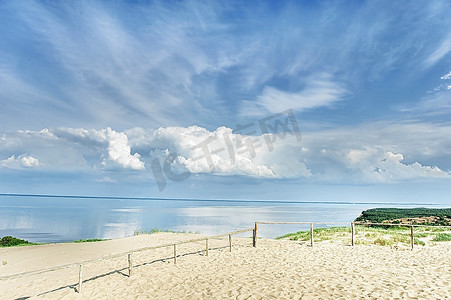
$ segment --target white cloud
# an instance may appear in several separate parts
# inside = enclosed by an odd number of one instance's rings
[[[145,170],[145,164],[140,159],[140,154],[138,153],[131,155],[131,149],[128,143],[128,139],[124,132],[117,132],[111,129],[112,128],[108,128],[103,131],[108,141],[108,160],[105,159],[102,163],[104,166],[108,166],[109,161],[113,162],[125,168],[136,170]]]
[[[120,132],[108,128],[99,130],[76,128],[62,128],[37,131],[22,131],[14,133],[4,134],[0,140],[0,156],[8,158],[0,162],[3,167],[17,168],[36,167],[52,169],[76,170],[82,168],[84,172],[98,172],[98,180],[107,182],[122,180],[109,171],[113,170],[119,175],[121,171],[138,170],[143,172],[126,172],[119,176],[138,176],[152,181],[152,162],[157,158],[163,168],[165,162],[175,174],[187,172],[227,176],[235,175],[271,179],[295,178],[309,181],[328,182],[346,182],[365,183],[394,182],[406,180],[420,180],[426,178],[450,178],[451,164],[448,159],[451,154],[451,126],[422,123],[374,123],[354,127],[303,133],[303,139],[300,143],[296,138],[288,133],[285,138],[275,135],[259,135],[251,136],[238,133],[227,127],[220,127],[212,131],[198,126],[180,127],[169,127],[154,129],[135,128]],[[270,152],[265,137],[275,138],[274,147]],[[33,156],[25,155],[11,157],[11,153],[33,153]]]
[[[310,178],[310,180],[373,182],[388,182],[429,177],[449,177],[448,173],[437,167],[433,167],[411,160],[415,157],[428,161],[446,152],[448,148],[447,139],[439,138],[451,134],[451,128],[446,126],[436,127],[429,124],[375,124],[346,129],[305,133],[302,144],[289,134],[285,139],[277,139],[273,151],[269,151],[265,142],[264,136],[250,136],[234,133],[232,129],[222,126],[211,132],[199,126],[160,128],[156,130],[146,130],[142,128],[134,128],[126,131],[130,145],[144,155],[142,159],[148,162],[155,158],[159,158],[161,163],[168,158],[173,170],[177,173],[189,172],[194,173],[212,173],[218,175],[238,175],[267,178]],[[253,139],[254,149],[242,147],[237,147],[236,141]],[[227,139],[232,142],[232,149],[228,150]],[[403,152],[407,153],[409,163],[406,164]],[[412,131],[416,133],[415,138],[411,139]]]
[[[429,95],[422,100],[417,106],[417,107],[412,108],[414,109],[418,108],[425,109],[425,108],[429,110],[434,109],[440,110],[441,108],[440,106],[438,107],[432,103],[429,102],[434,102],[436,98],[439,98],[445,95],[449,98],[448,94],[444,94],[443,91],[446,91],[451,89],[451,84],[449,84],[449,80],[451,80],[451,72],[448,73],[440,77],[441,80],[444,80],[444,82],[435,87],[432,91],[429,91]]]
[[[24,154],[20,154],[16,159],[15,155],[10,156],[9,158],[4,160],[0,161],[0,165],[3,167],[15,169],[24,168],[35,168],[39,167],[39,160],[36,158],[32,156]]]
[[[113,179],[108,176],[105,176],[101,178],[96,180],[96,182],[107,183],[117,183],[117,181]]]
[[[123,132],[116,131],[109,128],[99,130],[79,128],[66,128],[44,129],[39,131],[21,130],[14,132],[3,134],[0,140],[0,155],[4,157],[9,157],[14,153],[32,153],[39,158],[39,166],[52,169],[68,170],[95,169],[116,169],[145,170],[145,162],[141,160],[140,154],[132,149],[129,143],[127,135]],[[26,154],[9,159],[14,161],[23,160],[23,166],[35,166],[36,162],[27,158]]]
[[[329,106],[336,102],[341,100],[348,92],[343,86],[331,80],[330,76],[324,75],[319,75],[319,76],[308,81],[305,87],[299,92],[286,92],[270,86],[266,86],[263,90],[262,94],[258,96],[255,102],[249,101],[245,101],[241,111],[241,115],[255,115],[259,113],[275,113],[289,109],[292,109],[296,111],[303,111],[309,109],[320,107]]]
[[[5,102],[17,105],[4,105],[0,117],[8,128],[14,130],[24,125],[30,128],[41,126],[87,126],[91,128],[142,126],[164,126],[188,123],[195,119],[202,124],[229,124],[236,115],[236,107],[242,106],[241,113],[247,115],[280,111],[290,107],[299,110],[328,106],[343,98],[347,90],[366,88],[360,83],[379,78],[404,66],[410,72],[415,72],[420,60],[434,62],[444,57],[449,49],[450,37],[438,28],[447,28],[446,9],[436,9],[436,3],[409,7],[403,16],[399,16],[390,6],[368,3],[350,7],[333,4],[327,9],[319,9],[315,14],[316,22],[309,22],[309,12],[293,4],[282,5],[275,11],[271,5],[263,4],[258,12],[251,6],[234,7],[220,1],[206,5],[193,2],[181,2],[174,6],[161,2],[109,6],[85,1],[74,5],[64,2],[54,5],[38,2],[25,4],[19,1],[10,1],[3,9],[5,24],[2,36],[12,42],[1,49],[0,68],[0,93]],[[25,61],[18,56],[24,45],[30,45],[26,52],[35,58],[35,63],[27,65],[27,72],[23,72]],[[244,17],[238,23],[223,17],[223,13],[230,10]],[[333,74],[334,78],[307,78],[305,74],[318,74],[322,72]],[[37,115],[26,109],[31,103],[39,111]],[[49,71],[42,74],[42,67],[46,67]],[[435,6],[433,15],[427,11]],[[251,100],[242,104],[242,99]]]
[[[436,49],[426,58],[425,62],[424,62],[427,67],[429,67],[435,64],[449,53],[451,52],[451,34],[446,37]]]
[[[52,79],[55,88],[49,89],[47,84],[43,84],[44,76],[24,76],[17,64],[11,63],[18,59],[14,51],[2,53],[5,59],[0,61],[0,94],[6,99],[26,104],[32,103],[42,111],[41,124],[48,124],[45,119],[60,119],[58,124],[68,124],[69,120],[78,125],[81,118],[87,123],[104,126],[114,120],[115,124],[125,123],[129,125],[135,123],[137,119],[156,124],[178,123],[184,115],[200,110],[200,104],[197,97],[193,97],[193,78],[204,72],[219,72],[230,64],[228,60],[227,40],[212,34],[206,34],[218,43],[210,41],[209,44],[220,49],[221,53],[207,50],[202,39],[193,38],[197,33],[199,25],[192,18],[191,5],[180,4],[180,10],[171,10],[164,4],[156,3],[142,6],[138,11],[129,12],[136,16],[131,24],[113,12],[114,8],[87,2],[74,5],[60,4],[56,6],[51,6],[40,3],[31,3],[25,6],[20,3],[12,3],[8,5],[18,22],[32,31],[25,34],[20,31],[10,33],[15,38],[26,41],[32,36],[47,46],[41,47],[39,43],[32,47],[38,61],[43,54],[52,67],[57,67],[59,76]],[[14,110],[14,116],[22,116],[23,121],[29,121],[28,113],[16,107],[9,108]],[[207,19],[216,19],[214,9],[202,6],[206,13],[211,12]],[[58,109],[59,114],[55,117],[54,111],[44,109],[47,105]],[[209,31],[219,29],[210,24],[203,29]],[[213,97],[207,97],[214,108]],[[187,23],[180,23],[180,19],[185,19]],[[77,24],[77,30],[73,30],[73,24]],[[205,106],[202,111],[209,110]],[[35,71],[30,68],[29,73]],[[64,85],[57,82],[64,81]]]
[[[419,102],[415,106],[404,107],[400,110],[407,112],[413,112],[421,114],[421,116],[432,115],[440,115],[449,113],[451,108],[451,96],[449,92],[449,86],[442,85],[436,88],[436,90],[426,97],[425,97]]]
[[[451,79],[451,70],[450,72],[443,76],[441,76],[441,79],[444,80]]]
[[[283,156],[278,146],[283,146],[286,141],[282,141],[275,146],[274,152],[269,152],[265,144],[264,136],[250,136],[233,133],[231,128],[221,127],[211,132],[202,127],[192,126],[186,128],[176,127],[160,128],[154,131],[149,132],[136,128],[127,132],[132,136],[131,144],[139,148],[144,147],[152,150],[151,156],[166,159],[172,155],[171,166],[181,171],[188,171],[192,173],[213,173],[219,175],[241,175],[257,177],[279,178],[290,177],[297,175],[308,175],[307,168],[300,162],[296,162],[306,174],[287,170],[284,166],[293,166],[292,157]],[[240,140],[244,144],[238,144]]]
[[[451,164],[448,159],[451,154],[451,126],[445,124],[441,125],[424,123],[409,123],[383,123],[363,124],[359,126],[303,133],[302,149],[304,160],[313,173],[313,177],[319,181],[336,182],[374,183],[381,182],[394,182],[408,180],[421,180],[425,178],[450,178]]]
[[[404,157],[401,153],[394,153],[390,151],[385,151],[382,149],[372,148],[368,148],[364,150],[349,150],[347,157],[349,159],[348,168],[358,170],[360,175],[365,177],[367,181],[373,181],[388,182],[419,178],[445,178],[450,177],[448,173],[435,166],[424,166],[417,162],[409,164],[403,163]]]
[[[101,165],[104,167],[109,168],[121,167],[125,169],[140,170],[145,170],[145,163],[140,160],[141,155],[138,153],[131,154],[131,147],[130,147],[127,135],[123,132],[117,132],[108,127],[108,128],[99,130],[78,128],[59,128],[54,130],[56,136],[72,143],[78,144],[90,148],[94,148],[102,159]]]
[[[264,136],[250,136],[233,133],[232,129],[225,127],[220,127],[213,131],[197,126],[187,127],[168,127],[151,130],[140,128],[135,128],[119,133],[109,128],[100,130],[72,129],[68,128],[55,130],[57,136],[70,142],[78,144],[90,149],[95,149],[102,157],[102,166],[120,165],[125,168],[142,169],[146,165],[150,166],[154,159],[158,158],[161,164],[166,160],[170,160],[171,168],[178,173],[188,172],[195,173],[208,173],[212,172],[217,175],[239,175],[257,177],[280,178],[303,176],[309,176],[310,172],[300,159],[285,155],[290,152],[294,155],[299,147],[299,143],[294,136],[288,136],[283,140],[279,137],[272,152],[268,151]],[[252,139],[253,144],[237,144],[238,140],[245,143],[250,141]],[[208,150],[204,153],[203,142]],[[210,168],[212,162],[214,167]],[[83,151],[88,151],[84,147]],[[135,154],[131,155],[132,150]]]

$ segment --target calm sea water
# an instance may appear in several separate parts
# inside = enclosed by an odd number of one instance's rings
[[[322,202],[312,203],[304,202],[290,203],[251,201],[243,202],[193,200],[129,199],[50,197],[10,196],[2,195],[0,199],[0,236],[12,235],[34,242],[58,242],[92,238],[110,239],[131,236],[138,230],[150,231],[155,228],[167,230],[195,232],[211,235],[247,228],[252,228],[255,221],[301,221],[324,222],[351,222],[365,209],[377,207],[414,207],[425,206],[425,204],[387,203],[340,203]],[[270,238],[308,228],[303,225],[260,225],[259,236]]]

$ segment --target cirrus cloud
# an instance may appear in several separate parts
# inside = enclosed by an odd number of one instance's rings
[[[304,88],[298,92],[286,92],[271,86],[266,86],[255,101],[244,101],[242,106],[241,113],[243,115],[260,115],[270,113],[276,113],[288,109],[292,109],[296,111],[303,111],[314,108],[331,106],[336,102],[342,100],[349,92],[340,84],[332,80],[331,76],[322,74],[308,80]]]

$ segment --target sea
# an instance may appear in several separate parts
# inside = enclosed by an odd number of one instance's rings
[[[331,224],[314,225],[319,227],[334,226],[348,226],[364,210],[377,207],[396,207],[403,208],[424,207],[439,208],[437,204],[415,203],[327,202],[247,200],[178,199],[101,197],[0,194],[0,237],[9,235],[38,243],[52,243],[86,239],[111,239],[132,236],[138,232],[150,232],[154,230],[185,232],[194,232],[207,235],[215,235],[253,227],[255,222],[327,222]],[[292,232],[310,229],[309,224],[259,224],[259,236],[266,238],[273,238]]]

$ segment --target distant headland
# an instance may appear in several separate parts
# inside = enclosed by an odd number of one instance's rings
[[[376,208],[363,211],[359,217],[355,219],[356,222],[375,223],[395,223],[417,225],[448,226],[451,226],[451,208],[434,209],[430,208]]]

